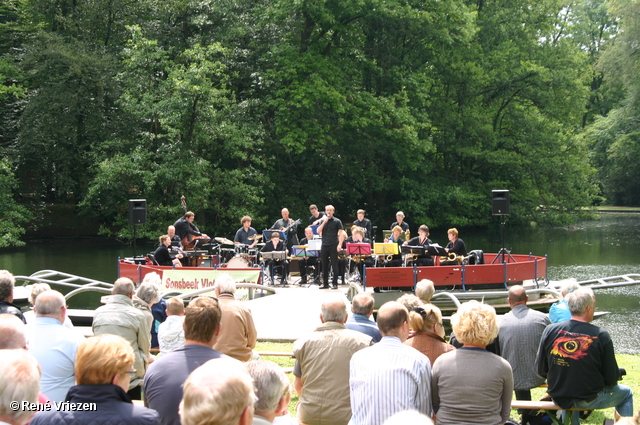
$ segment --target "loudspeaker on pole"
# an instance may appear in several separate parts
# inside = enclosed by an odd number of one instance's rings
[[[147,218],[146,199],[129,199],[129,221],[130,225],[142,225],[146,224]]]
[[[510,203],[509,194],[509,190],[492,190],[492,215],[509,215]]]

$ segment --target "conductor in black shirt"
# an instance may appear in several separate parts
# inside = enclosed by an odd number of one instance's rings
[[[321,289],[329,289],[329,261],[331,261],[331,265],[333,272],[333,289],[337,289],[337,285],[339,272],[338,267],[338,251],[342,249],[342,245],[344,241],[344,234],[340,234],[339,230],[343,229],[343,225],[340,219],[334,217],[335,209],[332,205],[327,205],[325,208],[326,217],[318,229],[318,233],[322,237],[321,254],[321,259],[323,278],[323,285]]]

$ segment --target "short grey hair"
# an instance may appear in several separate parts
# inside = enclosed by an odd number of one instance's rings
[[[31,290],[29,298],[29,303],[30,301],[31,305],[35,305],[35,301],[38,295],[43,292],[50,290],[51,290],[50,284],[39,282],[31,286]]]
[[[223,273],[218,276],[215,281],[215,288],[219,290],[222,294],[223,293],[235,294],[236,290],[236,285],[234,280],[228,273]]]
[[[423,279],[417,283],[415,293],[417,297],[426,302],[430,302],[430,301],[434,294],[435,290],[434,282],[428,279]]]
[[[267,412],[274,412],[284,394],[289,392],[290,383],[281,366],[273,362],[264,360],[258,360],[246,363],[246,368],[253,379],[256,395],[259,400],[255,406],[256,411]]]
[[[135,291],[135,286],[132,280],[128,278],[124,277],[116,280],[112,289],[112,295],[124,295],[128,296]]]
[[[410,294],[404,294],[396,300],[398,302],[407,308],[408,311],[412,311],[415,308],[420,306],[424,304],[425,303],[419,299],[416,295]]]
[[[149,304],[157,304],[160,300],[160,294],[159,287],[155,283],[151,282],[143,282],[138,288],[136,292],[136,296],[146,303]]]
[[[161,285],[161,279],[160,275],[156,272],[150,272],[145,275],[142,283],[149,282],[156,283],[154,284]]]
[[[575,282],[569,282],[562,286],[561,291],[562,296],[564,297],[568,294],[580,288],[580,285]]]
[[[592,289],[587,287],[581,287],[566,295],[567,303],[572,316],[582,316],[585,314],[587,306],[594,306],[596,302],[594,293]]]
[[[27,342],[26,333],[26,325],[16,316],[12,314],[0,314],[0,350],[11,349],[18,349],[25,348]]]
[[[321,312],[324,322],[344,322],[347,317],[347,308],[345,303],[342,298],[335,298],[324,302],[321,307]]]
[[[355,296],[352,301],[353,313],[361,315],[368,316],[373,312],[374,308],[374,298],[370,293],[364,292]]]
[[[35,309],[36,316],[57,315],[60,313],[61,308],[65,306],[65,301],[64,297],[60,292],[53,290],[43,291],[36,299]]]
[[[0,270],[0,300],[5,300],[11,296],[12,294],[15,283],[15,279],[9,271],[5,270]]]
[[[13,349],[11,350],[0,350],[0,389],[0,416],[4,416],[17,425],[22,425],[28,422],[33,413],[31,410],[23,410],[23,406],[20,402],[18,409],[14,410],[10,408],[12,401],[23,401],[36,404],[40,390],[40,372],[37,360],[24,349]]]

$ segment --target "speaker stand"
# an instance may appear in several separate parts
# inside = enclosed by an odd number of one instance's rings
[[[501,221],[501,234],[502,248],[498,252],[498,253],[491,263],[492,265],[501,257],[501,263],[505,263],[505,254],[512,262],[516,262],[512,256],[509,250],[505,249],[505,225],[504,214]]]
[[[134,260],[135,262],[136,252],[136,238],[137,240],[136,234],[137,226],[134,224],[133,245],[133,254]]]

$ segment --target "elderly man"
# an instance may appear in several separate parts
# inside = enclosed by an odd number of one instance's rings
[[[15,280],[12,274],[6,270],[0,270],[0,314],[4,313],[13,314],[22,320],[26,325],[26,321],[19,307],[13,304],[13,295]]]
[[[68,390],[75,385],[75,379],[74,368],[77,349],[84,339],[81,335],[63,326],[67,310],[65,300],[62,294],[57,291],[49,290],[38,295],[35,306],[36,324],[30,329],[29,340],[29,351],[40,363],[42,371],[41,383],[42,391],[51,401],[61,402],[65,400]]]
[[[147,360],[150,350],[151,338],[150,329],[146,317],[141,311],[134,307],[132,299],[135,291],[134,283],[129,278],[119,278],[114,284],[112,291],[113,295],[107,304],[96,309],[92,325],[93,335],[112,334],[121,336],[131,344],[136,357],[134,364],[135,373],[131,378],[143,378],[147,367]],[[130,395],[134,398],[140,398],[139,388],[134,388]]]
[[[391,301],[384,304],[378,311],[377,320],[378,326],[383,337],[380,342],[353,355],[351,359],[350,370],[351,407],[353,415],[350,425],[367,425],[380,424],[395,413],[405,410],[415,410],[427,416],[431,416],[431,368],[429,358],[413,348],[403,344],[409,337],[408,310],[398,302]]]
[[[9,349],[27,349],[26,325],[16,316],[4,313],[6,314],[0,314],[0,350]]]
[[[236,286],[234,280],[227,274],[222,274],[215,280],[215,290],[219,301],[222,314],[221,320],[223,324],[221,328],[220,334],[216,340],[213,348],[218,351],[224,354],[244,362],[258,358],[258,354],[253,351],[255,347],[257,339],[257,333],[250,309],[243,303],[235,299]]]
[[[551,323],[547,315],[527,307],[528,296],[524,287],[516,285],[510,288],[508,292],[508,299],[511,311],[503,316],[500,323],[499,336],[500,351],[501,355],[511,366],[513,373],[515,395],[517,400],[531,400],[531,389],[539,386],[545,381],[537,372],[535,364],[536,356],[542,335],[546,327]],[[522,410],[522,425],[537,423],[536,412]]]
[[[416,283],[415,295],[425,304],[430,303],[433,296],[435,292],[435,287],[433,281],[427,279],[423,279]]]
[[[282,218],[277,220],[273,225],[271,229],[275,229],[285,231],[287,238],[286,244],[287,248],[290,252],[293,245],[298,245],[297,230],[297,223],[293,220],[289,218],[289,211],[287,208],[283,208],[281,211]]]
[[[615,357],[613,343],[608,332],[590,323],[593,319],[596,306],[595,296],[590,288],[582,287],[566,295],[566,299],[572,316],[570,320],[549,325],[543,333],[537,356],[537,370],[540,375],[548,379],[548,391],[555,403],[563,408],[600,409],[614,406],[621,416],[633,416],[633,394],[629,387],[617,384],[619,376],[619,369]],[[579,425],[579,411],[572,411],[572,425]]]
[[[404,221],[405,216],[403,212],[399,210],[396,214],[396,221],[391,224],[390,229],[392,229],[396,226],[397,226],[401,227],[402,231],[406,232],[410,227],[408,223]]]
[[[189,374],[197,368],[210,360],[219,358],[223,355],[212,348],[220,331],[221,310],[217,300],[209,297],[197,297],[188,304],[184,318],[184,327],[185,345],[161,357],[151,365],[145,377],[143,386],[145,396],[144,401],[146,406],[158,411],[162,425],[180,425],[180,419],[178,410],[180,400],[182,396],[182,387]]]
[[[253,425],[268,425],[272,424],[276,416],[280,416],[281,412],[286,411],[291,397],[290,388],[290,383],[281,366],[269,361],[260,360],[247,363],[247,369],[253,380],[257,398],[258,400],[255,406]]]
[[[353,354],[371,344],[371,337],[362,333],[347,329],[344,325],[347,319],[346,305],[343,299],[336,296],[322,303],[320,317],[322,324],[311,334],[298,340],[294,344],[293,354],[296,359],[293,372],[295,377],[294,384],[300,398],[298,416],[301,422],[308,425],[347,425],[351,416],[349,396],[349,362]]]
[[[4,424],[19,425],[25,425],[36,412],[25,408],[24,402],[33,403],[35,404],[38,400],[38,395],[40,388],[40,373],[38,369],[38,362],[29,353],[22,349],[15,349],[11,350],[0,350],[0,423]],[[16,410],[11,407],[16,400],[20,402]]]
[[[382,339],[377,323],[370,319],[370,317],[373,313],[374,309],[374,297],[369,293],[364,292],[355,296],[352,301],[352,314],[347,321],[345,325],[349,329],[363,333],[372,337],[373,344],[378,342]]]
[[[254,386],[251,377],[244,366],[240,363],[228,358],[209,361],[192,372],[184,384],[184,393],[180,407],[181,425],[251,425],[253,420],[254,404],[258,401],[254,392]]]

